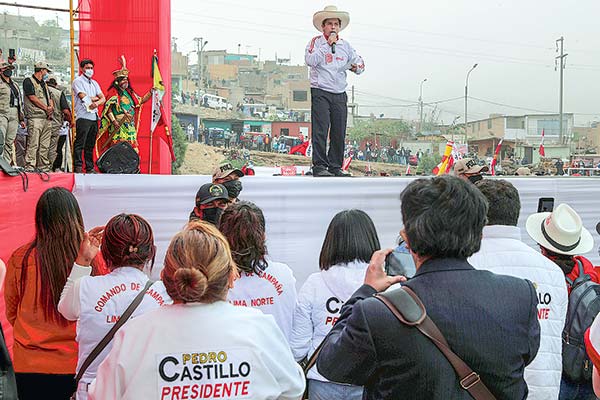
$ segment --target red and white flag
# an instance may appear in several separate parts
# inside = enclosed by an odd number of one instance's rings
[[[307,141],[290,148],[289,153],[290,154],[300,154],[308,157],[312,156],[309,153],[309,149],[311,142]],[[312,149],[310,149],[310,153],[312,153]]]
[[[541,136],[541,140],[539,148],[539,154],[541,157],[545,157],[544,141],[545,135],[544,129],[543,128]]]
[[[405,176],[406,175],[411,175],[411,171],[410,164],[407,165]]]
[[[490,166],[490,171],[492,176],[495,176],[496,174],[495,167],[497,164],[497,162],[501,148],[503,140],[503,137],[499,142],[495,150],[495,152],[492,160]]]
[[[444,153],[440,162],[437,166],[432,169],[432,175],[437,176],[442,175],[448,173],[453,162],[452,152],[454,147],[454,141],[448,141],[446,145]],[[452,159],[452,161],[449,160]]]
[[[344,171],[348,171],[348,169],[350,165],[352,160],[352,156],[349,156],[343,160],[343,163],[341,169]]]

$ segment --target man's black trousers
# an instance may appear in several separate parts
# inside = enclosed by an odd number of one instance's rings
[[[98,121],[94,119],[94,121],[82,118],[78,118],[76,121],[76,134],[73,149],[73,165],[74,169],[82,168],[83,163],[82,158],[82,151],[83,153],[83,157],[85,161],[85,171],[88,173],[94,169],[93,156],[93,148],[94,148],[98,131]]]
[[[347,96],[345,92],[337,94],[328,92],[320,89],[311,88],[311,108],[312,142],[313,152],[312,156],[313,166],[313,171],[316,170],[328,169],[332,171],[341,169],[344,153],[347,118]],[[329,150],[327,153],[327,141],[329,133]]]

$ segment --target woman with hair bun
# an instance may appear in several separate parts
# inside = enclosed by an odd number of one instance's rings
[[[272,317],[252,308],[236,307],[226,301],[228,292],[239,275],[226,239],[212,224],[200,220],[190,223],[172,239],[166,254],[162,276],[166,289],[174,302],[130,321],[116,333],[112,350],[99,368],[96,381],[90,386],[90,399],[192,399],[210,398],[247,399],[300,399],[304,391],[305,382],[301,368],[295,362],[284,337]]]
[[[77,338],[79,345],[79,354],[77,368],[78,373],[88,356],[117,321],[150,279],[144,271],[144,267],[152,268],[156,251],[152,229],[149,223],[139,215],[131,214],[119,214],[110,219],[106,226],[94,228],[84,235],[74,266],[61,295],[58,310],[67,320],[78,321]],[[151,285],[139,306],[134,311],[132,317],[136,317],[148,311],[172,302],[162,282],[158,281]],[[87,400],[87,388],[95,377],[97,368],[112,348],[110,342],[84,372],[77,386],[77,400]],[[100,249],[110,273],[104,276],[90,277],[90,260],[94,258]]]
[[[265,220],[261,209],[251,202],[243,201],[230,205],[222,214],[219,225],[219,229],[227,239],[231,248],[233,258],[240,271],[240,278],[229,292],[228,299],[230,303],[239,306],[246,306],[259,309],[266,314],[272,315],[288,341],[291,335],[294,309],[296,305],[297,295],[293,273],[291,269],[285,264],[273,261],[266,257],[267,251],[265,240]]]

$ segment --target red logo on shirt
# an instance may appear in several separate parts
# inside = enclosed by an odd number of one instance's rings
[[[327,55],[326,53],[326,63],[331,63],[333,60],[333,55],[328,53]]]

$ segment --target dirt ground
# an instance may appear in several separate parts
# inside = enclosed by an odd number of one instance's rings
[[[228,158],[226,155],[223,148],[209,146],[201,143],[189,143],[184,161],[180,169],[180,174],[191,175],[201,175],[212,174],[213,169],[220,163]],[[256,151],[252,150],[250,153],[251,161],[257,166],[307,166],[311,164],[311,159],[307,157]],[[390,175],[405,175],[406,171],[406,166],[384,163],[370,163],[372,174],[377,177],[382,173]],[[364,176],[368,163],[366,162],[353,160],[350,166],[350,171],[353,176]],[[416,166],[411,166],[413,176],[416,171]]]

